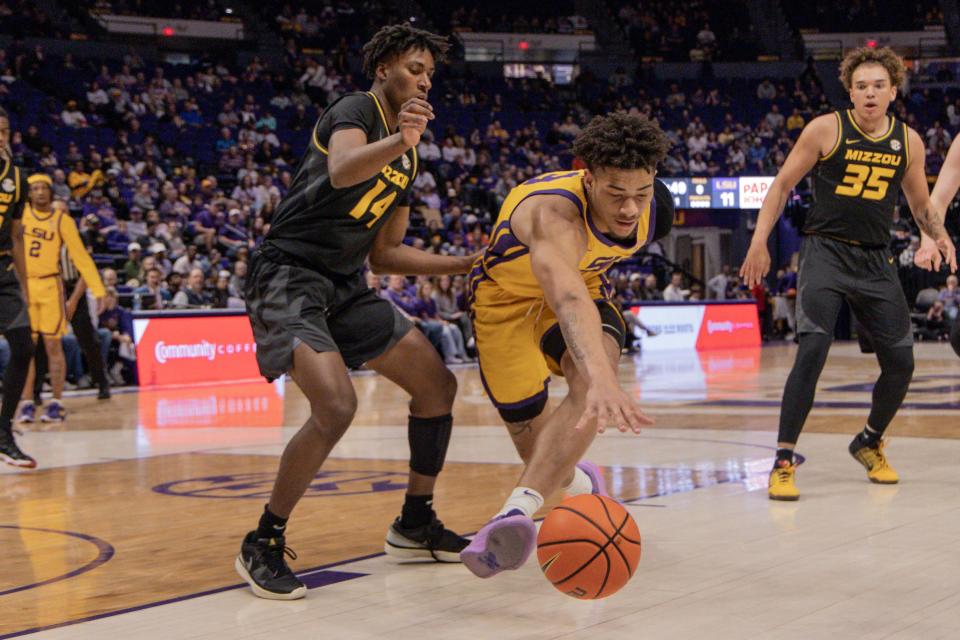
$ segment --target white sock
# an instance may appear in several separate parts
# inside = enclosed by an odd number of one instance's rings
[[[522,511],[526,516],[531,517],[541,508],[544,502],[543,496],[535,490],[525,487],[516,487],[505,503],[502,509],[497,515],[503,515],[514,509]]]
[[[573,479],[568,486],[563,487],[564,492],[568,495],[572,496],[576,495],[591,494],[593,489],[593,485],[588,474],[578,467],[575,467]]]

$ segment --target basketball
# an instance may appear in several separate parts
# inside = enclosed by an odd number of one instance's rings
[[[641,541],[637,524],[622,505],[609,497],[586,494],[568,498],[550,512],[542,524],[537,539],[539,564],[547,579],[560,591],[572,597],[587,600],[605,598],[619,591],[634,574],[641,555]]]

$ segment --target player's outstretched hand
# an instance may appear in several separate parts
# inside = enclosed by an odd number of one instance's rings
[[[769,253],[765,244],[751,244],[746,257],[741,267],[739,275],[743,280],[747,287],[751,288],[761,283],[763,279],[769,271],[771,262]]]
[[[592,385],[587,393],[585,409],[575,428],[579,430],[587,427],[592,420],[597,420],[596,427],[599,433],[603,433],[609,425],[615,425],[622,433],[631,430],[635,433],[640,433],[641,426],[654,424],[654,420],[645,415],[629,396],[617,385]]]
[[[937,243],[926,235],[922,235],[920,247],[914,254],[914,264],[919,268],[935,272],[940,270],[942,259]]]
[[[409,148],[415,147],[419,143],[421,136],[425,130],[429,121],[435,118],[432,107],[426,100],[419,98],[412,98],[404,103],[398,115],[399,129],[405,145]]]
[[[945,233],[942,238],[936,241],[939,254],[942,254],[945,261],[950,266],[950,273],[956,273],[957,267],[956,249],[948,234]]]

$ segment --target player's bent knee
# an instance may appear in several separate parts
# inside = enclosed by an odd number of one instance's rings
[[[915,365],[913,351],[912,347],[899,347],[895,348],[882,349],[878,351],[878,357],[883,373],[890,375],[891,374],[904,377],[909,381],[914,371]]]
[[[458,387],[458,382],[456,376],[448,369],[444,367],[442,380],[437,391],[440,397],[448,406],[452,407],[453,403],[455,399]]]
[[[408,440],[410,451],[410,469],[416,473],[427,476],[437,476],[442,470],[452,430],[452,415],[446,415],[426,418],[411,416],[408,422]]]
[[[351,394],[345,397],[335,398],[326,398],[321,402],[311,402],[312,418],[315,426],[321,427],[325,430],[333,429],[341,432],[345,431],[352,421],[357,409],[357,400],[355,395]]]

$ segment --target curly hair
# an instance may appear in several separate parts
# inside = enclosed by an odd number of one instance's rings
[[[862,47],[850,51],[841,62],[839,69],[839,78],[843,86],[847,91],[851,91],[853,74],[858,67],[864,64],[877,64],[883,66],[889,74],[892,86],[901,87],[906,73],[902,59],[889,47],[876,48]]]
[[[576,137],[573,147],[574,154],[583,161],[591,171],[599,168],[638,169],[642,168],[653,172],[657,165],[666,155],[669,148],[669,141],[657,124],[642,116],[628,114],[624,112],[616,112],[606,115],[596,116]]]
[[[450,43],[447,37],[434,34],[430,32],[412,27],[408,24],[402,23],[382,27],[362,48],[363,58],[362,69],[369,79],[374,79],[377,65],[411,49],[426,50],[430,52],[437,63],[445,61],[447,52],[450,48]]]

